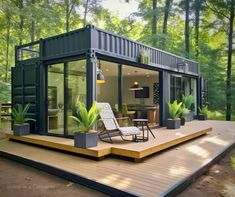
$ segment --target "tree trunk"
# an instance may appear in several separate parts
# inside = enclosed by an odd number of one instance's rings
[[[185,0],[185,55],[188,59],[189,55],[189,0]]]
[[[35,17],[33,13],[32,18],[30,30],[30,34],[31,42],[34,42],[35,40]],[[34,8],[35,6],[34,3],[35,5],[35,0],[32,0],[31,3]]]
[[[167,24],[169,16],[170,8],[172,1],[173,0],[166,0],[165,4],[164,15],[163,28],[163,32],[162,30],[163,34],[167,34]]]
[[[88,6],[89,0],[86,0],[85,2],[84,9],[84,13],[83,26],[84,28],[86,25],[86,20],[87,16]]]
[[[19,0],[17,6],[18,7],[20,11],[20,14],[19,19],[20,17],[19,26],[19,45],[22,45],[23,41],[23,36],[24,22],[24,18],[22,14],[22,10],[24,6],[23,4],[23,0]]]
[[[66,32],[69,32],[70,22],[69,20],[70,16],[69,12],[70,8],[69,1],[67,0],[65,0],[66,8]]]
[[[231,0],[230,15],[229,25],[228,46],[228,54],[227,69],[227,73],[226,90],[226,120],[229,121],[231,120],[231,77],[232,59],[232,48],[233,42],[232,44],[233,36],[233,30],[234,12],[234,0]]]
[[[152,21],[152,32],[153,42],[153,46],[157,47],[156,46],[157,42],[157,37],[156,39],[157,33],[157,0],[153,0],[152,3],[153,16]]]
[[[195,55],[196,59],[198,59],[199,53],[199,29],[200,17],[201,1],[199,0],[195,0],[195,53],[196,51]]]
[[[10,19],[11,21],[10,17],[7,17],[7,23],[8,21],[7,27],[6,42],[6,56],[5,71],[6,73],[5,78],[5,82],[8,82],[8,75],[9,59],[9,50],[10,34]]]

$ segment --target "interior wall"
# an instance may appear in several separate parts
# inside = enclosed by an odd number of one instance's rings
[[[152,76],[152,75],[149,77],[143,76],[139,77],[133,76],[125,76],[123,79],[123,103],[127,104],[131,104],[150,105],[154,105],[153,98],[153,85],[155,82],[159,82],[159,79],[156,71],[156,76]],[[130,91],[129,88],[134,85],[132,84],[136,81],[138,82],[140,86],[147,87],[149,87],[149,98],[135,98],[135,91]]]
[[[118,81],[117,76],[105,76],[105,83],[103,84],[97,84],[97,101],[100,102],[108,102],[113,108],[116,106],[114,105],[118,103]]]
[[[64,104],[64,76],[63,74],[53,73],[52,72],[48,72],[48,86],[56,87],[57,89],[57,106],[60,103]]]

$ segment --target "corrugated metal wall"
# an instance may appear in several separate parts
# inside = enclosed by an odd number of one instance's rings
[[[42,40],[42,51],[43,53],[41,57],[44,60],[59,58],[65,57],[67,56],[78,55],[84,53],[88,52],[87,51],[90,47],[90,30],[87,28],[83,28],[81,29],[56,36],[48,38]]]
[[[92,44],[92,48],[96,49],[102,53],[107,54],[111,56],[129,60],[130,61],[139,62],[138,58],[141,51],[146,50],[150,55],[150,65],[161,68],[169,70],[177,71],[190,74],[198,74],[198,63],[175,55],[161,50],[150,47],[128,39],[97,28],[94,28],[92,34],[96,39],[96,41],[91,43]],[[184,62],[186,63],[184,67],[179,67],[178,64],[182,64]]]
[[[37,86],[38,72],[37,65],[38,59],[32,59],[20,62],[17,66],[12,68],[12,104],[15,108],[17,104],[22,104],[24,105],[30,103],[30,107],[27,116],[36,120],[38,119],[38,110],[39,106],[37,105],[39,96],[39,92],[37,91],[38,85]],[[31,125],[31,131],[36,131],[36,126],[33,122]]]

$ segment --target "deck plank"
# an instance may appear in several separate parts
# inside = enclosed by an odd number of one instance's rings
[[[73,143],[73,139],[69,139],[65,138],[50,136],[37,135],[33,134],[25,136],[16,136],[11,133],[6,134],[8,138],[20,141],[26,142],[43,146],[81,154],[99,158],[107,155],[112,154],[138,159],[141,159],[158,152],[168,148],[192,139],[202,135],[206,134],[212,130],[210,126],[201,124],[198,124],[198,121],[188,122],[187,125],[175,130],[169,130],[165,128],[154,129],[153,132],[156,137],[156,140],[150,135],[149,141],[145,142],[137,142],[139,143],[122,141],[120,137],[116,137],[112,140],[115,142],[111,144],[100,141],[97,147],[87,149],[83,149],[74,147]]]
[[[104,184],[142,196],[159,196],[162,194],[172,186],[193,173],[205,164],[209,162],[223,150],[235,143],[235,122],[211,121],[206,121],[202,123],[208,127],[213,127],[213,131],[208,134],[172,148],[151,156],[149,157],[141,163],[135,163],[113,158],[108,158],[102,161],[95,161],[67,154],[19,143],[10,141],[4,141],[0,142],[0,151],[4,151],[16,155],[53,166],[88,178]],[[196,127],[199,121],[189,125]],[[201,128],[201,124],[197,126]]]

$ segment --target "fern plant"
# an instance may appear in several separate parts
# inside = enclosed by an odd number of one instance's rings
[[[208,112],[208,106],[202,106],[202,108],[199,107],[198,110],[199,108],[199,114],[207,116]]]
[[[12,110],[12,114],[14,122],[14,124],[19,124],[21,125],[27,122],[28,121],[35,121],[35,119],[29,118],[26,117],[26,115],[29,109],[30,105],[29,103],[27,104],[23,107],[23,105],[21,104],[17,104],[17,108],[13,108]]]
[[[77,112],[73,115],[75,116],[70,116],[75,122],[77,124],[78,128],[78,132],[83,133],[87,133],[91,132],[94,126],[99,120],[99,111],[100,111],[97,106],[96,102],[94,102],[92,106],[88,112],[87,109],[84,103],[78,102],[76,110]]]
[[[194,97],[191,95],[186,95],[188,96],[183,95],[182,99],[182,103],[187,109],[191,110],[192,108],[192,106],[194,102]]]
[[[182,103],[183,102],[178,103],[176,99],[173,103],[168,102],[170,103],[168,103],[169,114],[169,118],[174,119],[180,118],[179,117],[181,112],[180,110]]]

